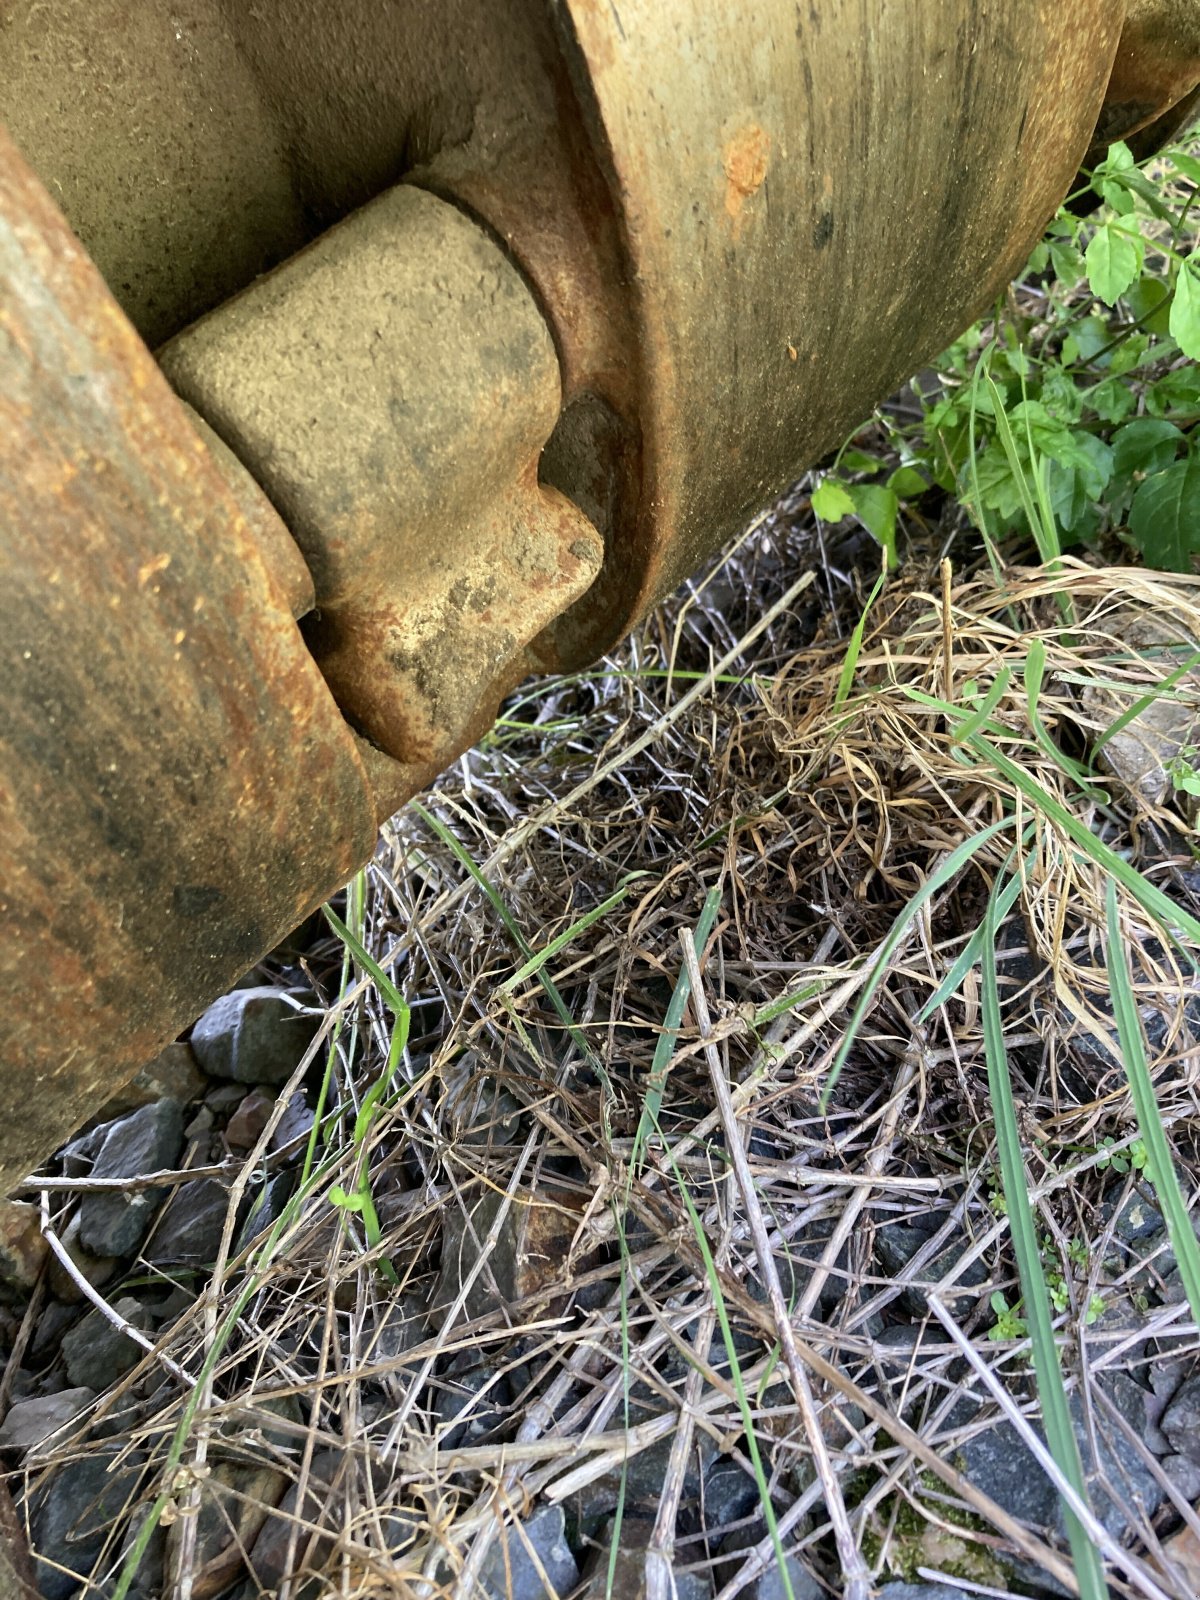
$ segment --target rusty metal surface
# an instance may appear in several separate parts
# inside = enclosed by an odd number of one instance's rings
[[[898,6],[883,0],[824,0],[811,4],[662,5],[656,0],[565,0],[594,96],[596,142],[606,153],[624,222],[641,351],[639,417],[645,444],[640,506],[627,538],[635,587],[622,596],[629,615],[636,615],[695,566],[709,548],[806,465],[836,445],[879,400],[971,321],[1019,267],[1074,176],[1102,101],[1125,10],[1120,0],[1016,0],[990,5],[941,0]]]
[[[164,372],[265,487],[302,548],[315,581],[316,613],[305,631],[309,643],[349,720],[379,747],[403,762],[444,764],[492,718],[503,690],[545,663],[532,646],[540,633],[592,584],[604,558],[602,540],[584,514],[566,496],[538,482],[538,460],[561,409],[558,363],[547,325],[520,274],[488,234],[458,209],[417,188],[399,187],[377,198],[289,263],[183,333],[159,353]]]
[[[0,730],[0,906],[7,918],[3,1059],[25,1063],[39,1100],[27,1136],[0,1142],[0,1188],[64,1129],[350,872],[369,851],[374,825],[486,728],[498,696],[528,669],[578,666],[595,655],[994,298],[1065,193],[1097,122],[1151,138],[1194,101],[1199,0],[577,0],[271,0],[9,0],[0,13],[0,112],[146,340],[168,339],[162,365],[225,442],[203,440],[47,199],[6,144],[0,151]]]
[[[373,846],[376,818],[355,744],[277,594],[238,504],[161,375],[44,192],[7,140],[0,137],[0,814],[0,1053],[21,1113],[0,1126],[0,1193],[26,1173],[123,1080],[354,869]]]
[[[1103,107],[1092,141],[1091,153],[1098,156],[1107,144],[1119,139],[1127,141],[1156,122],[1165,121],[1170,110],[1188,98],[1200,81],[1200,0],[1126,0],[1126,16]]]

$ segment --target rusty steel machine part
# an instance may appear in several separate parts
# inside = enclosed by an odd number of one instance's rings
[[[596,656],[738,525],[983,309],[1023,261],[1100,125],[1151,138],[1195,95],[1200,0],[587,0],[141,0],[4,0],[0,20],[0,191],[0,1004],[0,1061],[30,1114],[0,1132],[0,1191],[22,1176],[115,1087],[370,854],[376,824],[488,727],[500,697],[530,670],[572,668]]]

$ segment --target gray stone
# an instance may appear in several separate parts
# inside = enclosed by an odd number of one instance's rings
[[[139,1467],[132,1463],[111,1473],[116,1452],[96,1452],[65,1463],[34,1491],[30,1504],[31,1545],[39,1594],[45,1600],[68,1600],[88,1576],[114,1523],[118,1520],[132,1491]]]
[[[767,1535],[766,1523],[733,1533],[721,1546],[721,1560],[718,1566],[718,1581],[723,1584],[731,1579],[744,1563],[744,1553],[759,1544]],[[765,1570],[741,1589],[740,1593],[748,1600],[787,1600],[787,1588],[776,1557]],[[798,1556],[785,1551],[785,1562],[794,1600],[824,1600],[825,1591]]]
[[[713,1535],[757,1510],[760,1504],[759,1489],[751,1469],[739,1456],[721,1456],[711,1466],[704,1478],[703,1507],[705,1527]]]
[[[60,1235],[60,1243],[81,1277],[95,1288],[102,1287],[114,1274],[121,1263],[113,1256],[97,1256],[84,1249],[80,1239],[80,1217],[77,1211]],[[47,1281],[52,1294],[59,1300],[68,1304],[76,1304],[84,1299],[84,1292],[56,1254],[51,1256],[48,1267]]]
[[[38,1319],[27,1351],[26,1360],[36,1367],[40,1367],[56,1353],[66,1330],[76,1322],[82,1313],[80,1305],[65,1304],[57,1300],[50,1300],[44,1307]]]
[[[1200,1374],[1186,1380],[1179,1388],[1161,1418],[1160,1426],[1174,1451],[1200,1467]]]
[[[1152,1200],[1144,1196],[1137,1187],[1121,1203],[1113,1223],[1114,1235],[1128,1245],[1137,1245],[1164,1229],[1163,1216]]]
[[[66,1427],[83,1412],[95,1397],[94,1391],[86,1386],[58,1391],[54,1394],[30,1398],[11,1406],[0,1428],[0,1449],[21,1450],[35,1449],[59,1430]]]
[[[617,1553],[611,1563],[613,1600],[645,1600],[645,1559],[655,1524],[651,1519],[622,1518]],[[587,1561],[584,1574],[584,1585],[576,1600],[605,1600],[609,1593],[609,1572],[615,1525],[610,1520],[601,1532]],[[712,1578],[699,1572],[672,1571],[675,1600],[711,1600],[714,1590]]]
[[[1175,1488],[1183,1498],[1193,1505],[1200,1500],[1200,1466],[1184,1455],[1170,1454],[1161,1459],[1160,1466]]]
[[[342,1452],[333,1450],[314,1452],[306,1481],[302,1508],[298,1484],[292,1483],[250,1547],[250,1563],[256,1584],[272,1591],[287,1577],[320,1573],[331,1559],[341,1527],[342,1503],[333,1486],[347,1462]],[[422,1527],[420,1516],[395,1507],[378,1507],[391,1552],[398,1554],[413,1543]],[[288,1549],[299,1517],[307,1525],[299,1531],[294,1566],[288,1568]]]
[[[377,1311],[377,1321],[372,1329],[364,1331],[364,1341],[367,1347],[367,1362],[371,1365],[400,1361],[426,1338],[426,1310],[423,1298],[415,1292],[407,1291],[386,1301]]]
[[[149,1263],[159,1268],[211,1266],[217,1254],[229,1204],[229,1190],[214,1178],[200,1178],[183,1183],[169,1200],[142,1255]]]
[[[94,1178],[131,1179],[174,1167],[183,1145],[182,1110],[176,1101],[162,1100],[146,1106],[110,1126],[98,1151],[92,1174]],[[165,1195],[161,1188],[132,1188],[85,1194],[81,1202],[79,1239],[84,1249],[97,1257],[121,1257],[136,1251]]]
[[[566,1542],[564,1513],[560,1505],[545,1505],[523,1522],[520,1529],[506,1527],[498,1534],[479,1571],[479,1588],[492,1600],[550,1600],[568,1595],[579,1581],[578,1566]],[[529,1550],[536,1552],[550,1585],[544,1582]]]
[[[206,1085],[189,1045],[183,1042],[174,1042],[132,1077],[101,1109],[100,1120],[106,1122],[116,1120],[134,1110],[162,1099],[172,1100],[183,1106],[200,1098],[204,1093]]]
[[[930,1233],[904,1223],[892,1223],[876,1229],[874,1241],[875,1256],[883,1272],[894,1280],[901,1278],[919,1251],[929,1243]],[[920,1280],[931,1285],[948,1275],[968,1250],[970,1242],[963,1240],[944,1245],[919,1271]],[[982,1289],[988,1280],[989,1274],[983,1262],[975,1259],[955,1279],[955,1291]],[[900,1296],[900,1303],[912,1316],[919,1317],[929,1314],[927,1292],[915,1285],[905,1286]]]
[[[457,1359],[436,1387],[432,1409],[440,1429],[439,1448],[448,1451],[481,1443],[502,1424],[512,1397],[507,1377],[484,1365],[472,1365],[468,1354],[467,1359]]]
[[[1002,1422],[966,1442],[955,1451],[955,1463],[964,1476],[1011,1514],[1035,1528],[1047,1528],[1065,1539],[1065,1516],[1057,1493],[1009,1422]],[[1069,1403],[1093,1510],[1108,1532],[1119,1538],[1136,1525],[1139,1501],[1147,1518],[1152,1518],[1162,1501],[1163,1491],[1156,1477],[1115,1424],[1106,1425],[1102,1416],[1097,1417],[1098,1457],[1092,1452],[1081,1398],[1073,1392]],[[1145,1429],[1146,1392],[1124,1373],[1116,1372],[1099,1376],[1114,1405],[1140,1439]],[[1014,1576],[1059,1595],[1061,1587],[1039,1568],[1018,1560],[1013,1565]],[[1116,1499],[1107,1497],[1101,1482],[1111,1483]]]
[[[253,1241],[266,1233],[282,1215],[295,1189],[296,1178],[294,1173],[285,1171],[270,1177],[259,1189],[238,1231],[236,1249],[238,1254]]]
[[[72,1384],[90,1388],[99,1394],[109,1388],[135,1366],[144,1353],[143,1349],[96,1309],[90,1312],[63,1337],[61,1346],[68,1376]],[[112,1309],[141,1332],[148,1332],[150,1319],[143,1305],[130,1296],[115,1301]]]
[[[248,1084],[280,1085],[292,1074],[319,1028],[319,1018],[301,1013],[287,992],[273,987],[256,987],[237,990],[218,999],[194,1025],[190,1043],[201,1067],[210,1076]]]
[[[205,1569],[213,1593],[233,1582],[243,1569],[243,1552],[256,1541],[285,1490],[287,1478],[281,1471],[269,1465],[249,1465],[219,1459],[201,1485],[199,1508],[195,1516],[195,1554],[197,1567]],[[169,1571],[174,1569],[183,1528],[178,1520],[168,1529],[164,1560]]]
[[[877,1591],[877,1600],[964,1600],[964,1589],[937,1583],[928,1584],[917,1582],[894,1582],[886,1584]],[[989,1590],[993,1594],[997,1594],[996,1590]]]

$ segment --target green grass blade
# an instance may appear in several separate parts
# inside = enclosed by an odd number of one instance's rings
[[[1005,1199],[1031,1342],[1035,1378],[1050,1452],[1061,1473],[1085,1505],[1087,1501],[1082,1465],[1061,1371],[1051,1309],[1026,1182],[1025,1166],[1010,1079],[999,999],[995,951],[998,929],[998,897],[990,895],[984,919],[982,1005],[985,1052]],[[1108,1593],[1100,1557],[1070,1508],[1064,1507],[1069,1542],[1082,1600],[1104,1600]]]
[[[871,610],[886,580],[888,573],[887,555],[885,550],[883,568],[874,585],[849,640],[842,665],[832,710],[836,711],[845,701],[851,689],[860,653],[866,625]]]
[[[637,1170],[645,1144],[661,1110],[667,1072],[678,1041],[678,1035],[690,991],[690,980],[687,967],[682,965],[664,1019],[663,1029],[658,1038],[647,1081],[643,1107],[635,1137],[629,1165],[630,1180]],[[693,937],[698,960],[702,954],[715,922],[722,894],[721,886],[714,886],[707,893]]]
[[[1185,661],[1174,669],[1149,692],[1141,696],[1122,713],[1092,743],[1093,753],[1100,750],[1106,743],[1121,732],[1166,694],[1200,662],[1200,649],[1188,656]]]
[[[1107,946],[1106,960],[1122,1058],[1128,1077],[1140,1133],[1149,1157],[1146,1174],[1159,1202],[1194,1320],[1200,1323],[1200,1247],[1194,1234],[1186,1200],[1179,1184],[1147,1064],[1141,1022],[1133,990],[1128,957],[1121,931],[1115,883],[1110,877],[1106,889]]]
[[[954,708],[961,719],[952,730],[952,743],[965,743],[975,731],[987,724],[995,708],[1007,690],[1012,674],[1012,669],[1006,666],[1001,668],[986,696],[974,711],[967,713],[961,708]]]
[[[860,1027],[888,970],[890,959],[912,921],[926,903],[954,878],[977,852],[1001,831],[1013,827],[1011,818],[1002,818],[959,846],[948,855],[901,911],[882,943],[873,969],[864,986],[832,1065],[818,1103],[821,1110],[825,1110],[830,1096]]]
[[[613,893],[574,922],[531,957],[510,977],[500,985],[500,992],[511,993],[530,977],[539,974],[545,965],[580,934],[614,908],[629,892],[635,882],[650,876],[646,871],[638,871],[629,875]]]

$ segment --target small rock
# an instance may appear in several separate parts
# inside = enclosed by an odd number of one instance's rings
[[[931,1234],[904,1223],[893,1223],[876,1229],[874,1241],[875,1255],[885,1273],[894,1279],[900,1278],[921,1249],[929,1243]],[[940,1249],[919,1271],[921,1282],[932,1286],[951,1273],[956,1264],[968,1252],[969,1242],[951,1242]],[[953,1293],[981,1290],[988,1280],[989,1274],[983,1261],[976,1259],[954,1278]],[[900,1296],[900,1304],[915,1318],[928,1315],[928,1301],[926,1291],[917,1285],[905,1286]]]
[[[33,1366],[39,1368],[56,1354],[63,1336],[68,1328],[78,1320],[82,1313],[80,1304],[66,1304],[54,1298],[46,1303],[37,1321],[28,1349],[26,1360]]]
[[[432,1410],[440,1427],[439,1448],[448,1451],[482,1442],[502,1424],[512,1397],[507,1377],[486,1366],[473,1364],[470,1352],[465,1352],[451,1364],[450,1370],[436,1388]]]
[[[479,1587],[490,1600],[550,1600],[568,1595],[579,1581],[578,1567],[565,1539],[565,1521],[562,1506],[545,1505],[516,1528],[505,1527],[497,1536],[479,1570]],[[536,1552],[550,1586],[544,1581],[530,1553],[530,1549]]]
[[[214,1119],[225,1121],[236,1109],[246,1094],[245,1086],[237,1083],[222,1083],[209,1090],[204,1099],[204,1107],[212,1112]]]
[[[202,1580],[197,1586],[208,1595],[218,1594],[235,1580],[244,1568],[245,1553],[259,1536],[288,1482],[282,1471],[268,1465],[246,1465],[220,1459],[201,1483],[200,1502],[195,1521],[195,1563]],[[168,1530],[164,1554],[167,1570],[175,1569],[178,1546],[183,1530],[178,1520]]]
[[[0,1200],[0,1281],[22,1292],[30,1291],[38,1280],[50,1247],[41,1232],[39,1208],[32,1204],[14,1200]]]
[[[146,1106],[110,1126],[98,1152],[92,1174],[94,1178],[130,1179],[172,1168],[179,1156],[183,1144],[182,1111],[177,1101],[163,1100]],[[81,1245],[94,1256],[124,1256],[137,1250],[165,1194],[159,1187],[85,1193],[79,1209]]]
[[[741,1457],[721,1456],[711,1466],[704,1478],[703,1505],[705,1527],[714,1535],[734,1523],[738,1522],[760,1507],[760,1494],[752,1469]]]
[[[195,1024],[191,1037],[191,1046],[205,1074],[246,1084],[282,1084],[292,1074],[319,1028],[319,1019],[298,1010],[286,991],[262,986],[237,990],[218,999]]]
[[[268,1091],[256,1088],[252,1090],[242,1098],[230,1118],[225,1130],[225,1141],[231,1150],[251,1150],[258,1141],[275,1107],[276,1097]]]
[[[584,1569],[585,1584],[576,1600],[605,1600],[609,1592],[609,1573],[612,1572],[611,1593],[615,1600],[645,1600],[645,1560],[655,1524],[649,1519],[622,1518],[615,1562],[611,1557],[615,1523],[610,1520],[601,1532]],[[699,1572],[672,1571],[671,1582],[676,1600],[709,1600],[714,1591],[712,1578]]]
[[[1185,1457],[1194,1464],[1200,1467],[1200,1374],[1185,1380],[1164,1412],[1159,1424],[1174,1452]]]
[[[468,1293],[462,1315],[468,1321],[522,1302],[521,1315],[531,1315],[538,1301],[564,1298],[570,1287],[568,1275],[569,1254],[578,1229],[580,1197],[572,1192],[543,1189],[512,1198],[489,1190],[473,1206],[469,1218],[458,1208],[448,1217],[445,1227],[441,1268],[431,1314],[439,1324],[484,1255],[485,1260]],[[488,1238],[505,1203],[508,1207],[493,1246],[487,1247]],[[590,1264],[590,1256],[577,1262],[581,1269]]]
[[[27,1399],[11,1406],[0,1429],[0,1449],[25,1451],[35,1449],[59,1430],[68,1426],[95,1398],[95,1392],[86,1386],[62,1390],[54,1394]]]
[[[1113,1226],[1114,1235],[1129,1245],[1137,1244],[1164,1230],[1163,1216],[1151,1199],[1146,1198],[1136,1186],[1122,1203],[1116,1214]]]
[[[100,1288],[113,1276],[119,1265],[118,1259],[110,1256],[96,1256],[85,1250],[80,1240],[80,1217],[77,1211],[60,1235],[60,1243],[82,1277],[94,1288]],[[52,1294],[60,1301],[75,1305],[84,1299],[83,1291],[56,1255],[50,1258],[47,1281]]]
[[[423,1300],[410,1290],[388,1300],[377,1311],[377,1320],[373,1329],[368,1333],[364,1329],[364,1336],[367,1348],[366,1360],[369,1365],[400,1361],[425,1339],[426,1312]]]
[[[134,1487],[140,1464],[135,1460],[114,1471],[115,1452],[95,1452],[65,1463],[34,1491],[30,1501],[31,1548],[34,1555],[38,1592],[43,1600],[69,1600],[89,1574],[114,1523],[118,1520]]]
[[[200,1099],[206,1088],[205,1080],[198,1068],[191,1047],[186,1042],[173,1042],[143,1068],[106,1102],[100,1113],[102,1123],[117,1120],[135,1110],[163,1099],[172,1100],[183,1106]]]
[[[179,1266],[206,1267],[214,1262],[219,1246],[229,1206],[229,1191],[218,1179],[200,1178],[183,1183],[170,1199],[161,1214],[152,1236],[143,1250],[144,1260],[161,1269]]]
[[[316,1451],[311,1460],[302,1510],[300,1506],[299,1486],[294,1483],[286,1490],[275,1511],[267,1517],[250,1550],[250,1564],[256,1581],[265,1589],[275,1589],[287,1574],[294,1579],[305,1573],[319,1573],[330,1559],[340,1521],[340,1508],[332,1490],[343,1459],[338,1451]],[[287,1561],[288,1549],[298,1516],[309,1526],[300,1528],[296,1543],[295,1568],[288,1570]]]
[[[185,1138],[198,1143],[207,1140],[215,1125],[216,1119],[210,1106],[206,1103],[201,1105],[193,1117],[186,1125],[184,1130]]]
[[[89,1388],[98,1393],[105,1391],[134,1367],[145,1352],[140,1346],[112,1323],[98,1309],[90,1312],[62,1338],[62,1350],[68,1377],[72,1384]],[[141,1303],[130,1296],[114,1301],[112,1309],[140,1332],[148,1332],[151,1320]]]
[[[296,1177],[294,1172],[283,1171],[266,1180],[252,1200],[250,1208],[238,1232],[236,1248],[238,1254],[249,1244],[268,1230],[282,1215],[295,1189]]]
[[[733,1578],[744,1562],[736,1557],[760,1543],[768,1532],[765,1523],[757,1527],[737,1531],[721,1545],[721,1561],[718,1567],[718,1581],[723,1584]],[[788,1600],[783,1574],[776,1558],[766,1569],[739,1591],[748,1600]],[[798,1557],[785,1551],[784,1557],[794,1600],[824,1600],[825,1591]]]
[[[956,1463],[964,1476],[1011,1514],[1033,1527],[1049,1527],[1065,1538],[1064,1514],[1058,1495],[1009,1422],[1002,1422],[964,1442],[956,1453]],[[1153,1517],[1164,1496],[1157,1478],[1117,1427],[1097,1422],[1098,1463],[1094,1454],[1080,1396],[1071,1394],[1069,1404],[1094,1511],[1108,1532],[1118,1538],[1135,1525],[1139,1501],[1147,1518]],[[1120,1371],[1099,1375],[1115,1405],[1139,1439],[1145,1430],[1146,1392]],[[1014,1576],[1060,1594],[1063,1590],[1040,1569],[1018,1559],[1013,1566]],[[1106,1496],[1101,1484],[1112,1484],[1116,1499]]]
[[[1183,1455],[1170,1454],[1163,1457],[1160,1461],[1161,1468],[1181,1496],[1190,1503],[1200,1502],[1200,1466]]]

